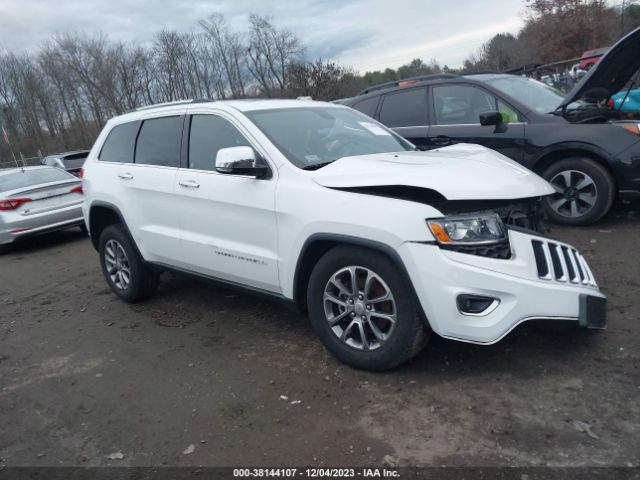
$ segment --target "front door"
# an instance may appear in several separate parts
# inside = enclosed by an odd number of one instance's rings
[[[274,210],[276,178],[263,179],[218,173],[215,169],[215,159],[219,149],[237,146],[253,146],[232,119],[226,116],[202,113],[188,116],[187,161],[177,173],[175,190],[178,214],[182,231],[182,248],[185,267],[190,270],[230,282],[238,283],[273,292],[279,292],[276,219]]]

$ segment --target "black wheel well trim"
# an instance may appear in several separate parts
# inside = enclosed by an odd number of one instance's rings
[[[551,148],[546,150],[533,161],[531,168],[534,172],[541,175],[552,162],[565,158],[582,156],[593,160],[605,168],[611,175],[615,182],[616,180],[614,170],[610,165],[613,161],[610,156],[600,149],[591,145],[579,143],[566,143],[564,144],[556,145]]]
[[[426,325],[430,326],[421,304],[413,283],[404,263],[396,250],[387,244],[373,240],[349,235],[330,233],[316,233],[306,239],[300,251],[295,270],[293,282],[293,300],[300,311],[306,311],[306,295],[309,278],[313,267],[324,254],[332,248],[342,245],[358,246],[377,251],[387,256],[394,264],[409,287],[410,291],[414,298],[419,312]],[[325,244],[322,249],[307,259],[308,252],[313,245],[319,243]]]
[[[97,251],[99,247],[99,235],[91,235],[92,231],[92,212],[95,207],[103,208],[111,211],[119,218],[120,222],[119,222],[124,228],[139,256],[144,262],[144,259],[121,212],[118,207],[110,203],[101,201],[95,201],[90,205],[89,212],[89,231],[92,244]]]

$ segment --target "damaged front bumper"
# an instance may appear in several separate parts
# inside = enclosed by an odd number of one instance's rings
[[[506,259],[485,257],[441,249],[437,245],[409,242],[404,243],[397,249],[405,263],[421,305],[432,329],[441,336],[475,343],[488,344],[497,342],[522,322],[535,319],[570,320],[586,327],[604,328],[606,321],[606,298],[599,290],[594,277],[582,255],[570,245],[526,232],[509,229],[510,258]],[[488,303],[489,307],[477,314],[460,310],[460,296],[471,296],[496,300]]]

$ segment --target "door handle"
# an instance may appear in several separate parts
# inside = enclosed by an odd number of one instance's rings
[[[193,180],[186,180],[184,181],[180,181],[179,184],[180,186],[188,188],[199,188],[200,186],[200,184]]]
[[[450,145],[451,141],[450,137],[443,135],[439,135],[437,136],[432,138],[432,143],[433,145],[442,146]]]
[[[118,177],[121,179],[128,180],[133,179],[133,175],[132,174],[127,172],[128,173],[122,173],[118,174]]]

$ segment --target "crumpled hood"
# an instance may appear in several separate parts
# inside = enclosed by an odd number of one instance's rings
[[[377,154],[342,158],[314,172],[314,181],[323,186],[333,188],[349,188],[383,186],[404,186],[428,188],[437,191],[448,200],[486,200],[515,199],[547,195],[555,192],[550,184],[537,175],[499,153],[478,145],[466,144],[459,144],[425,152],[406,152]]]
[[[610,96],[620,91],[640,67],[640,28],[637,28],[617,42],[598,62],[569,93],[558,108],[566,106],[573,102],[582,99],[586,91],[596,88],[606,89]]]

